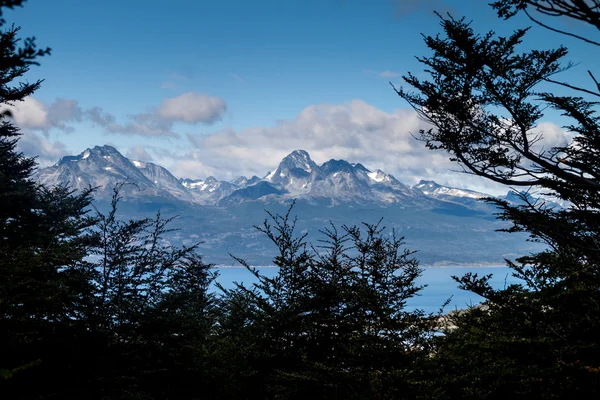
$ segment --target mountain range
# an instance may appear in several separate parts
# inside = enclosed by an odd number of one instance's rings
[[[432,205],[432,201],[446,201],[451,202],[490,196],[475,191],[445,187],[432,181],[423,181],[412,187],[402,183],[393,176],[380,170],[371,170],[359,163],[350,163],[344,160],[330,160],[318,166],[305,150],[295,150],[284,158],[276,169],[266,174],[263,178],[239,176],[229,181],[221,181],[212,176],[202,179],[177,178],[165,168],[150,162],[128,159],[113,147],[105,145],[88,149],[78,155],[64,157],[53,166],[38,170],[33,179],[48,186],[67,184],[79,190],[92,186],[97,188],[96,197],[100,199],[109,198],[116,182],[126,182],[124,197],[174,200],[208,206],[226,206],[246,201],[264,201],[298,199],[312,200],[318,202],[326,201],[333,205],[344,203],[373,203],[381,205],[400,204],[405,206]]]
[[[377,222],[382,216],[386,225],[406,236],[407,243],[419,249],[427,263],[500,263],[505,257],[531,250],[533,245],[522,240],[512,240],[520,235],[503,235],[494,231],[505,226],[494,218],[494,207],[478,200],[490,195],[470,190],[447,187],[432,181],[422,181],[413,186],[406,185],[392,175],[378,169],[372,170],[361,164],[332,159],[320,165],[316,164],[305,150],[296,150],[284,157],[276,168],[261,178],[240,176],[226,182],[210,176],[205,179],[177,178],[165,168],[151,162],[128,159],[112,146],[95,146],[78,155],[64,157],[51,167],[38,169],[33,178],[46,186],[66,184],[77,190],[95,187],[95,201],[102,207],[111,197],[116,183],[125,182],[121,194],[124,199],[123,212],[129,218],[132,214],[143,216],[158,209],[180,215],[177,224],[180,230],[170,238],[186,244],[199,239],[208,262],[231,263],[228,253],[251,258],[256,262],[268,264],[270,260],[268,241],[260,238],[253,226],[259,224],[265,217],[264,210],[284,212],[293,199],[296,203],[295,211],[299,217],[299,227],[312,238],[330,222],[349,225],[364,222]],[[502,198],[518,203],[519,197],[510,192]]]

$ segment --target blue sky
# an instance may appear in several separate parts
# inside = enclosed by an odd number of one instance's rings
[[[21,146],[26,153],[38,156],[42,165],[56,162],[61,155],[76,154],[93,145],[112,144],[125,154],[166,166],[178,176],[204,178],[210,174],[224,180],[240,174],[266,174],[283,156],[297,148],[305,148],[318,163],[336,157],[386,170],[410,184],[422,178],[462,186],[486,187],[486,183],[449,172],[445,155],[428,152],[410,136],[421,124],[387,83],[401,83],[400,75],[410,71],[417,73],[422,69],[413,56],[427,54],[420,33],[432,34],[441,31],[433,9],[472,19],[475,30],[493,29],[505,34],[525,20],[499,21],[484,0],[126,0],[83,1],[79,0],[28,0],[23,8],[6,14],[7,20],[21,26],[23,36],[36,36],[39,44],[52,47],[52,54],[31,70],[27,79],[45,78],[42,88],[24,104],[16,105],[22,111],[16,118],[26,133]],[[572,46],[573,60],[582,62],[570,76],[577,80],[599,61],[587,58],[584,45],[540,29],[534,29],[527,43],[533,47],[552,47],[562,43]],[[547,128],[559,136],[555,122],[550,115]]]

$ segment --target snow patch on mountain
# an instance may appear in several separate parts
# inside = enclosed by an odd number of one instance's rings
[[[50,187],[65,183],[75,190],[84,191],[90,187],[97,188],[94,195],[97,198],[111,198],[114,187],[119,183],[126,183],[122,190],[122,194],[129,198],[137,198],[144,197],[176,199],[170,190],[161,190],[149,179],[127,158],[122,155],[114,148],[110,146],[97,146],[87,150],[76,156],[65,156],[52,166],[38,170],[33,177],[37,181]]]
[[[239,176],[229,181],[221,181],[212,176],[202,179],[176,178],[165,168],[153,163],[127,159],[111,146],[95,146],[76,156],[67,156],[51,167],[38,170],[34,179],[49,186],[66,183],[75,189],[84,190],[90,187],[100,187],[94,196],[109,198],[115,185],[120,182],[129,183],[124,197],[174,199],[202,205],[229,205],[249,201],[273,201],[284,202],[293,199],[304,199],[313,204],[339,204],[344,203],[375,204],[381,206],[396,204],[406,207],[433,208],[440,207],[441,202],[477,207],[478,199],[489,195],[469,190],[443,186],[431,181],[422,181],[412,187],[403,184],[393,176],[379,169],[370,170],[361,164],[332,159],[320,165],[316,164],[305,150],[295,150],[282,159],[277,168],[263,178]]]
[[[382,182],[385,178],[385,174],[383,174],[381,170],[378,169],[377,171],[367,173],[368,176],[373,180],[377,182]]]
[[[202,185],[204,181],[201,179],[194,180],[185,178],[187,179],[180,179],[181,184],[185,187],[188,188],[194,188],[199,187]]]
[[[462,189],[444,186],[432,181],[421,180],[414,188],[421,190],[424,194],[435,197],[461,197],[465,198],[478,199],[487,197],[491,197],[490,195],[466,189]]]

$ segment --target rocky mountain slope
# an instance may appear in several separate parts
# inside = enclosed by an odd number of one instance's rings
[[[487,195],[463,189],[448,188],[429,181],[411,187],[400,182],[395,177],[380,170],[371,170],[360,164],[350,163],[344,160],[330,160],[318,166],[306,151],[298,150],[292,152],[282,160],[276,169],[266,175],[264,179],[254,176],[250,178],[240,176],[230,181],[221,181],[212,176],[202,179],[175,178],[167,169],[153,163],[128,159],[111,146],[96,146],[78,155],[65,157],[53,166],[41,169],[35,174],[35,180],[50,186],[66,183],[77,190],[97,186],[96,198],[108,198],[117,182],[127,182],[126,198],[163,198],[204,205],[225,206],[246,201],[264,201],[300,199],[333,205],[344,203],[375,204],[384,206],[396,203],[406,206],[416,206],[433,205],[432,200],[453,201],[460,199],[475,199]]]
[[[383,216],[383,225],[406,238],[407,246],[418,251],[417,258],[426,264],[463,264],[502,263],[504,258],[513,258],[539,248],[538,244],[526,242],[522,235],[496,233],[505,223],[494,219],[494,207],[477,200],[488,195],[469,190],[446,187],[431,181],[423,181],[411,187],[386,172],[343,160],[333,160],[317,165],[304,150],[297,150],[284,157],[277,167],[262,178],[241,176],[229,181],[223,181],[211,176],[204,179],[175,178],[167,169],[153,163],[128,159],[111,146],[95,146],[75,156],[65,157],[51,167],[40,169],[33,178],[47,185],[67,184],[76,189],[96,187],[95,198],[99,209],[109,201],[116,183],[125,182],[121,212],[124,218],[146,217],[160,209],[164,215],[180,215],[173,223],[178,230],[170,235],[172,243],[188,244],[200,241],[207,261],[219,264],[235,264],[228,254],[234,254],[255,264],[269,265],[275,250],[273,244],[255,229],[265,218],[265,210],[275,213],[285,213],[292,200],[296,200],[294,214],[298,216],[298,233],[306,233],[312,242],[322,238],[319,232],[331,222],[338,226],[378,222]],[[512,193],[505,198],[516,203],[519,197]]]

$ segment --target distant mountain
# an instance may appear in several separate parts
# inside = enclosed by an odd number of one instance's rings
[[[241,186],[223,181],[219,181],[214,177],[210,176],[204,180],[198,179],[199,180],[180,179],[181,184],[191,193],[196,203],[207,205],[215,205],[223,198],[230,194]]]
[[[306,151],[302,150],[295,150],[283,159],[276,170],[269,174],[265,179],[269,183],[283,187],[295,188],[294,192],[299,194],[307,192],[307,184],[318,170],[318,166],[314,162]]]
[[[442,201],[447,204],[446,210],[451,213],[456,212],[460,215],[464,214],[464,209],[455,209],[450,205],[460,205],[467,208],[472,213],[479,213],[482,215],[487,215],[491,217],[497,210],[496,206],[483,201],[480,199],[495,197],[488,194],[483,193],[467,189],[461,189],[442,185],[430,180],[422,180],[417,184],[412,187],[431,197]]]
[[[175,177],[165,168],[149,162],[143,162],[135,160],[132,160],[132,164],[147,178],[152,182],[157,189],[166,191],[178,199],[188,201],[193,201],[194,197],[190,193],[188,189],[184,186],[180,180]]]
[[[286,194],[286,190],[280,189],[267,181],[259,181],[258,183],[241,188],[234,191],[229,195],[222,199],[219,204],[223,206],[227,206],[242,203],[240,202],[262,199],[264,199],[268,196],[274,197],[281,196]]]
[[[109,199],[117,182],[126,182],[122,194],[127,200],[143,199],[154,201],[158,199],[162,202],[176,201],[207,206],[228,206],[248,201],[271,202],[287,202],[293,199],[303,199],[316,204],[370,204],[380,206],[396,204],[406,207],[429,208],[446,208],[456,204],[480,211],[488,206],[478,200],[491,195],[467,189],[454,188],[423,180],[411,187],[400,182],[395,177],[380,170],[370,170],[361,164],[332,159],[318,166],[306,151],[297,149],[282,159],[277,168],[263,178],[239,176],[229,181],[222,181],[212,176],[202,179],[176,178],[165,168],[154,163],[128,159],[113,147],[107,145],[90,148],[78,155],[64,157],[51,167],[39,169],[33,179],[49,186],[66,184],[77,190],[96,187],[95,197],[99,199]],[[506,196],[499,197],[515,204],[524,204],[518,193],[510,190]],[[561,206],[557,203],[546,201],[549,206]]]
[[[534,197],[531,193],[524,191],[517,192],[511,189],[505,196],[500,197],[513,205],[526,205],[528,202],[532,204],[543,204],[544,207],[555,208],[566,208],[570,207],[570,203],[562,201],[558,199],[542,198],[538,197]]]
[[[332,205],[346,202],[369,203],[373,202],[383,205],[401,202],[407,204],[418,202],[428,202],[423,193],[401,183],[394,177],[378,170],[372,172],[361,164],[352,164],[344,160],[330,160],[319,166],[311,159],[307,152],[300,150],[296,150],[282,160],[277,169],[272,172],[265,177],[266,181],[285,191],[284,197],[293,198],[302,198],[311,200],[327,199]]]
[[[205,179],[176,178],[166,169],[154,163],[128,159],[111,146],[97,146],[86,150],[77,156],[67,156],[51,167],[41,169],[33,176],[36,180],[47,185],[67,184],[79,190],[89,187],[97,187],[96,198],[110,198],[114,186],[119,182],[128,182],[122,194],[128,199],[159,198],[165,200],[174,200],[203,205],[224,206],[245,201],[287,201],[297,197],[311,201],[324,202],[331,204],[351,203],[388,205],[394,203],[401,203],[405,205],[430,204],[430,197],[424,192],[403,184],[391,175],[379,170],[372,171],[360,164],[352,164],[344,160],[329,160],[319,167],[305,150],[297,150],[282,159],[278,167],[262,179],[256,176],[249,178],[240,176],[228,182],[210,176]]]
[[[165,168],[154,163],[128,159],[113,147],[106,145],[87,149],[79,155],[63,157],[59,162],[52,166],[38,170],[34,175],[34,179],[48,186],[55,186],[59,184],[66,184],[77,190],[83,190],[89,187],[97,188],[95,194],[96,199],[107,199],[111,197],[113,189],[117,183],[125,182],[122,194],[126,199],[142,199],[168,201],[180,201],[204,205],[216,205],[223,198],[237,190],[257,183],[261,179],[255,176],[249,179],[242,176],[235,179],[231,182],[220,181],[213,177],[209,177],[204,180],[179,179],[174,176]]]
[[[129,198],[141,198],[146,197],[173,200],[177,200],[179,195],[184,195],[180,190],[167,182],[172,175],[165,169],[149,163],[139,163],[139,167],[111,146],[97,146],[83,152],[76,156],[63,157],[58,163],[50,167],[38,170],[34,175],[34,179],[48,186],[55,186],[59,184],[66,184],[77,190],[83,190],[89,187],[97,188],[96,193],[96,198],[110,198],[116,183],[125,182],[122,194]]]
[[[178,231],[170,233],[169,242],[187,244],[202,241],[200,247],[210,263],[231,264],[230,253],[254,263],[270,264],[273,254],[273,244],[252,227],[263,223],[265,209],[275,213],[285,213],[292,200],[296,200],[294,214],[299,216],[298,232],[306,233],[309,240],[319,240],[319,233],[330,221],[338,226],[359,224],[363,222],[375,223],[384,216],[384,224],[406,238],[409,248],[419,250],[418,257],[425,264],[501,263],[505,259],[529,253],[538,245],[527,242],[520,235],[501,235],[495,231],[507,225],[495,219],[493,207],[476,200],[489,195],[470,190],[447,187],[432,181],[422,181],[412,187],[379,169],[372,170],[361,164],[332,159],[320,165],[316,164],[305,150],[296,150],[282,159],[276,169],[261,178],[239,176],[227,182],[210,176],[205,179],[176,178],[165,168],[153,163],[127,159],[112,146],[95,146],[75,156],[64,157],[52,167],[39,169],[33,178],[49,186],[65,184],[79,190],[97,186],[95,201],[101,207],[111,196],[115,185],[120,182],[127,183],[121,193],[125,201],[120,208],[123,218],[148,217],[159,208],[166,215],[180,215],[173,222]],[[513,193],[504,197],[517,205],[518,197]]]
[[[503,198],[510,203],[517,205],[523,205],[530,201],[531,203],[535,202],[535,198],[529,193],[524,191],[518,192],[513,190],[509,190]]]
[[[240,187],[244,187],[253,185],[261,181],[261,178],[254,176],[250,178],[246,178],[245,176],[239,176],[230,181],[230,183],[239,188]]]
[[[413,186],[415,188],[430,196],[444,199],[465,198],[478,199],[488,197],[490,197],[490,195],[466,189],[461,189],[443,186],[433,181],[421,180],[418,184]]]
[[[508,191],[506,195],[502,196],[494,196],[487,194],[466,189],[461,189],[444,186],[432,181],[421,180],[418,184],[412,187],[419,190],[425,194],[448,202],[453,202],[468,206],[468,207],[481,210],[487,208],[492,210],[496,210],[496,206],[479,201],[484,198],[496,198],[501,200],[505,200],[512,205],[526,205],[525,199],[532,203],[539,202],[543,202],[546,207],[563,208],[568,207],[568,204],[561,204],[559,201],[547,198],[535,197],[532,194],[525,191],[517,192],[513,190]]]

